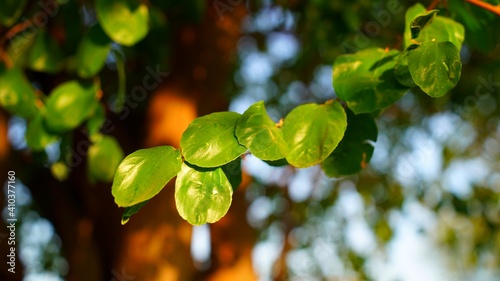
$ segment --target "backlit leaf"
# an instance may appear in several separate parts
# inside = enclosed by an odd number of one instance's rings
[[[111,41],[104,32],[99,24],[95,24],[84,36],[80,44],[76,55],[77,59],[77,72],[80,77],[85,78],[90,78],[97,74],[103,67],[105,65],[106,59],[111,49]]]
[[[34,119],[29,122],[27,129],[26,136],[26,140],[29,147],[34,151],[43,151],[47,145],[58,140],[59,136],[50,132],[46,129],[43,121],[42,114],[38,113]]]
[[[234,112],[218,112],[194,119],[182,135],[180,144],[184,158],[191,164],[201,167],[219,167],[236,159],[247,150],[244,146],[240,145],[235,135],[235,127],[237,122],[241,115]]]
[[[14,68],[0,73],[0,105],[12,114],[15,114],[28,119],[35,117],[35,116],[38,111],[36,104],[37,98],[33,88],[20,69]]]
[[[321,162],[333,151],[343,137],[347,125],[345,112],[340,103],[336,102],[328,102],[324,104],[306,104],[298,106],[289,113],[284,120],[282,129],[285,139],[288,143],[289,147],[289,151],[286,158],[291,165],[301,168],[312,166]]]
[[[160,192],[167,183],[179,172],[182,162],[180,151],[170,146],[160,146],[152,148],[138,150],[127,156],[120,164],[117,169],[113,182],[112,191],[116,204],[121,207],[129,207],[150,199]]]
[[[91,182],[97,181],[108,182],[112,181],[118,166],[124,157],[124,153],[119,144],[113,136],[103,136],[100,140],[89,147],[87,155],[87,164],[88,174]]]
[[[221,168],[215,168],[209,169],[190,166],[184,163],[181,170],[177,176],[175,191],[175,201],[177,209],[181,217],[193,225],[199,225],[207,223],[214,223],[224,216],[228,211],[232,201],[233,188]]]

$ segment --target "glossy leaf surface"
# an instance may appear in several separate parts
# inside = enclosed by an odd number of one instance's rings
[[[127,156],[119,165],[113,181],[112,191],[116,204],[121,207],[128,207],[145,201],[150,199],[161,191],[166,184],[179,172],[182,162],[180,151],[170,146],[160,146],[152,148],[138,150]]]
[[[209,169],[201,168],[190,166],[184,163],[177,177],[175,191],[175,201],[177,209],[181,217],[193,225],[199,225],[207,223],[214,223],[224,216],[228,211],[232,201],[233,189],[229,181],[221,168]]]

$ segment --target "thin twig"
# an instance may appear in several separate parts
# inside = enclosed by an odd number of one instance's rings
[[[479,0],[464,0],[476,6],[491,12],[498,16],[500,16],[500,4],[496,5],[493,5],[489,3]]]

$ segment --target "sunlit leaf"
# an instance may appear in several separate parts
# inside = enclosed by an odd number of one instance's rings
[[[47,145],[56,141],[59,139],[59,136],[48,131],[45,126],[43,120],[42,114],[38,113],[34,119],[29,122],[27,129],[26,136],[26,140],[29,147],[34,151],[40,151],[44,150]]]
[[[132,206],[150,199],[160,192],[167,183],[179,172],[182,162],[180,151],[170,146],[160,146],[152,148],[138,150],[127,156],[119,165],[114,178],[112,188],[112,193],[115,199],[116,204],[121,207],[127,207]]]
[[[106,34],[113,40],[118,43],[127,46],[131,46],[142,40],[147,34],[149,30],[149,11],[147,6],[144,2],[137,0],[96,0],[95,3],[98,20]]]
[[[103,31],[99,24],[95,24],[84,36],[80,44],[76,55],[77,59],[77,72],[80,77],[85,78],[93,77],[95,75],[102,69],[105,64],[108,55],[111,49],[111,41]]]
[[[369,162],[372,156],[374,149],[372,142],[376,141],[378,132],[376,124],[373,118],[370,114],[362,114],[354,115],[351,111],[347,111],[347,128],[344,136],[342,140],[332,153],[322,162],[321,166],[327,176],[332,177],[339,177],[357,173],[363,169]]]
[[[100,140],[89,147],[87,155],[87,164],[88,174],[91,182],[95,181],[110,182],[112,181],[117,168],[124,157],[124,152],[114,137],[110,136],[103,136]]]
[[[414,82],[426,93],[432,97],[440,97],[456,86],[460,78],[462,65],[459,52],[456,46],[450,42],[426,42],[409,52],[408,61],[409,69]]]
[[[333,151],[343,137],[347,125],[345,112],[340,103],[336,102],[329,102],[320,105],[316,104],[306,104],[298,106],[289,113],[284,120],[282,129],[285,139],[288,143],[289,147],[289,151],[286,158],[291,165],[301,168],[312,166],[321,162]]]
[[[177,176],[175,191],[175,201],[177,209],[181,217],[193,225],[199,225],[207,223],[214,223],[223,217],[228,211],[232,201],[233,188],[221,168],[215,168],[209,169],[190,166],[184,163],[181,170]]]
[[[43,29],[41,29],[37,34],[31,47],[28,56],[28,67],[35,71],[44,72],[52,74],[57,72],[61,70],[62,66],[62,55],[61,50],[56,41],[52,38],[48,32]]]
[[[140,209],[146,205],[149,201],[149,200],[142,202],[132,206],[126,208],[122,216],[121,224],[124,225],[128,222],[133,215],[139,212]]]
[[[355,54],[338,56],[333,67],[333,86],[338,97],[345,101],[351,110],[356,113],[366,113],[385,108],[391,105],[403,96],[407,92],[408,88],[398,83],[397,79],[394,73],[394,69],[396,61],[400,52],[396,50],[387,51],[382,49],[366,49]]]
[[[248,148],[253,155],[263,160],[274,160],[283,159],[286,155],[288,147],[283,137],[283,133],[270,118],[267,114],[265,109],[264,102],[260,101],[249,107],[240,118],[236,126],[236,135],[240,144]]]
[[[245,147],[239,144],[235,134],[235,127],[237,122],[241,115],[234,112],[218,112],[194,119],[182,135],[180,144],[184,158],[191,164],[201,167],[216,167],[221,166],[234,160],[246,151]]]
[[[86,83],[75,81],[70,81],[60,85],[52,91],[47,100],[46,108],[47,113],[45,121],[48,129],[54,132],[62,132],[71,130],[77,127],[88,118],[98,105],[98,101],[96,97],[97,89],[95,84],[91,83]]]
[[[5,71],[0,73],[0,105],[9,112],[29,119],[34,117],[38,111],[36,104],[37,98],[34,90],[30,83],[26,78],[21,70],[14,68],[15,69]]]

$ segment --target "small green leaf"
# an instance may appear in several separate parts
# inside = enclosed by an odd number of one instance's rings
[[[85,78],[90,78],[97,74],[103,67],[105,65],[106,59],[111,49],[111,40],[106,35],[99,24],[96,24],[91,27],[87,34],[85,34],[80,44],[76,55],[77,61],[77,72],[80,77]]]
[[[409,69],[412,77],[416,84],[426,93],[432,97],[439,97],[444,95],[450,90],[456,86],[460,78],[462,65],[459,52],[456,46],[450,42],[425,42],[420,45],[409,53],[408,60]]]
[[[408,66],[408,55],[409,51],[413,48],[411,47],[417,45],[411,45],[403,52],[399,55],[396,61],[394,72],[397,79],[399,83],[407,87],[415,87],[416,85],[411,76]]]
[[[417,17],[412,21],[410,25],[411,35],[411,39],[414,39],[418,37],[422,29],[428,25],[433,21],[436,16],[438,12],[438,10],[431,10],[424,13]]]
[[[0,74],[0,105],[10,113],[15,114],[28,119],[35,117],[35,116],[39,110],[36,105],[37,98],[33,88],[20,69],[14,68],[14,69],[5,71]]]
[[[46,129],[43,120],[42,114],[38,113],[34,119],[30,121],[28,127],[27,126],[26,138],[28,146],[34,151],[43,151],[47,145],[56,141],[60,138],[59,136],[51,133]]]
[[[214,223],[223,217],[228,211],[232,201],[233,188],[221,168],[206,169],[190,166],[184,163],[181,170],[177,176],[175,187],[175,201],[177,209],[181,217],[193,225],[199,225],[207,223]]]
[[[3,0],[2,2],[2,6],[0,10],[0,25],[7,27],[9,27],[13,25],[18,19],[20,17],[25,6],[27,1],[25,0]]]
[[[426,8],[420,3],[416,3],[416,4],[408,8],[408,9],[405,14],[405,19],[404,40],[404,46],[405,48],[410,45],[412,44],[412,40],[411,25],[414,19],[418,17],[420,15],[426,12]]]
[[[137,0],[96,0],[95,3],[98,20],[106,34],[113,40],[118,43],[126,46],[130,46],[134,45],[143,39],[147,34],[149,30],[149,11],[147,5],[141,1]]]
[[[119,144],[113,136],[103,136],[99,141],[91,145],[88,150],[87,170],[91,182],[97,181],[108,182],[112,181],[118,166],[124,157],[124,153]]]
[[[121,224],[124,225],[130,220],[131,216],[135,214],[144,206],[150,201],[148,200],[143,202],[142,202],[132,206],[126,208],[122,216]]]
[[[397,58],[400,52],[396,50],[387,51],[382,49],[376,49],[372,48],[353,54],[339,56],[335,61],[333,68],[333,85],[337,96],[346,102],[350,109],[357,114],[362,113],[368,113],[379,109],[383,109],[393,104],[405,94],[408,88],[399,83],[394,73],[394,69]]]
[[[70,81],[60,85],[52,91],[47,100],[46,108],[47,115],[45,121],[48,129],[54,132],[63,132],[71,130],[79,126],[83,121],[87,119],[97,106],[98,102],[96,96],[97,89],[95,84],[75,81]]]
[[[221,168],[229,181],[233,189],[233,191],[237,190],[242,181],[242,179],[241,158],[237,158],[237,159],[226,164],[222,166],[221,167]]]
[[[284,139],[282,132],[270,118],[267,114],[263,101],[256,102],[246,110],[237,123],[235,133],[240,144],[248,148],[253,155],[263,160],[276,160],[284,158],[288,149],[287,144]]]
[[[43,29],[41,29],[36,36],[28,54],[28,67],[35,71],[48,73],[52,74],[57,72],[61,70],[62,66],[62,55],[61,50],[56,41],[52,38],[48,32]]]
[[[460,50],[465,37],[465,33],[464,28],[461,24],[449,18],[437,16],[433,22],[427,27],[421,31],[419,36],[415,40],[420,43],[427,42],[443,42],[450,41]]]
[[[182,161],[180,151],[170,146],[161,146],[152,148],[138,150],[127,156],[119,165],[113,181],[112,191],[116,204],[121,207],[129,207],[150,199],[160,192],[167,183],[178,173],[181,168]]]
[[[328,102],[321,105],[311,103],[298,106],[287,115],[284,121],[282,129],[285,139],[288,143],[290,148],[286,159],[293,166],[301,168],[312,166],[321,162],[333,151],[343,137],[347,124],[346,119],[346,115],[340,103],[336,102]]]
[[[201,167],[219,167],[234,160],[246,151],[246,148],[238,143],[235,134],[235,127],[237,122],[241,115],[234,112],[217,112],[202,117],[196,118],[188,127],[182,136],[180,144],[184,158],[191,164]]]
[[[70,172],[69,169],[65,163],[61,162],[57,162],[53,164],[52,164],[50,168],[52,174],[54,178],[61,182],[65,181],[68,177]]]
[[[363,169],[369,162],[373,154],[374,148],[371,142],[375,142],[377,138],[378,132],[376,124],[371,114],[364,114],[354,115],[349,109],[347,112],[347,119],[348,125],[344,137],[337,147],[321,164],[322,168],[327,176],[332,177],[339,177],[357,173]]]

